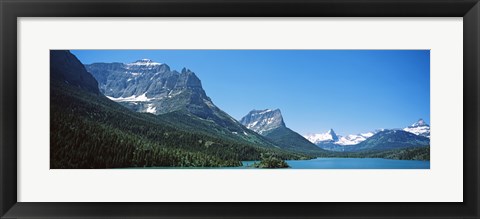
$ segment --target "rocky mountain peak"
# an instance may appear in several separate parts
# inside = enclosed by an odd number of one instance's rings
[[[181,71],[182,75],[183,74],[193,73],[191,70],[184,67],[183,67]]]
[[[193,72],[188,69],[186,69],[184,68],[180,74],[176,87],[184,87],[197,88],[202,88],[201,81]]]
[[[172,71],[168,65],[157,62],[150,59],[140,59],[134,62],[125,64],[119,63],[96,63],[85,65],[86,69],[96,78],[99,84],[100,91],[106,96],[114,101],[119,102],[135,111],[152,113],[157,115],[180,110],[186,110],[197,115],[201,115],[206,118],[212,117],[213,111],[217,110],[203,89],[200,79],[191,70],[184,68],[180,73],[174,70]]]
[[[273,110],[269,109],[263,110],[252,110],[245,116],[239,122],[246,127],[260,134],[264,134],[266,132],[274,129],[280,127],[286,127],[280,110],[278,109]]]
[[[334,131],[333,129],[330,129],[327,133],[331,136],[332,140],[336,142],[336,140],[337,142],[339,138],[338,137]]]

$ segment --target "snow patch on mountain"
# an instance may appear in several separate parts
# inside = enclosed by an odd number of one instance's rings
[[[156,108],[153,104],[149,104],[147,109],[146,110],[147,113],[150,113],[155,114],[156,112]]]
[[[146,93],[143,93],[143,94],[139,96],[133,95],[129,97],[120,97],[116,98],[109,96],[105,96],[108,98],[116,102],[145,102],[153,100],[151,98],[146,98]]]
[[[130,66],[146,66],[146,67],[162,65],[162,63],[155,62],[149,59],[142,59],[138,60],[132,63],[128,63],[125,65]]]

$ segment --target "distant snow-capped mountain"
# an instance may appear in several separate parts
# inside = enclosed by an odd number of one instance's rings
[[[304,137],[313,143],[317,145],[326,144],[333,144],[345,146],[346,145],[354,145],[359,143],[374,135],[377,131],[370,132],[358,134],[350,134],[346,136],[341,136],[336,134],[333,129],[330,129],[329,131],[325,133],[313,134],[305,135]]]
[[[349,151],[374,150],[385,150],[405,148],[424,147],[430,145],[430,139],[423,136],[418,135],[398,129],[392,129],[390,130],[385,130],[377,133],[371,137],[364,141],[354,146],[348,147]]]
[[[366,132],[368,133],[354,134],[348,134],[350,135],[340,137],[340,138],[336,143],[336,144],[341,145],[355,145],[366,140],[368,138],[374,135],[377,132]]]
[[[333,129],[330,129],[329,131],[325,133],[321,133],[305,135],[304,137],[311,142],[315,144],[326,143],[334,143],[338,141],[339,139],[339,138],[336,134]]]
[[[343,150],[341,146],[348,146],[355,145],[359,144],[380,132],[385,131],[385,129],[381,129],[365,133],[357,134],[351,134],[344,136],[336,135],[332,128],[326,133],[313,134],[305,135],[304,137],[313,143],[322,148],[329,150]],[[423,119],[419,119],[418,121],[411,125],[405,128],[401,129],[390,129],[393,130],[401,130],[423,137],[430,138],[430,127]]]
[[[423,119],[419,119],[418,121],[411,125],[403,129],[404,131],[412,133],[416,135],[424,136],[425,137],[430,138],[430,127]]]

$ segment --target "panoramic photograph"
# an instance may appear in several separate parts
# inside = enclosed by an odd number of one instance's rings
[[[430,50],[50,50],[50,169],[227,169],[231,170],[280,169],[430,169]]]

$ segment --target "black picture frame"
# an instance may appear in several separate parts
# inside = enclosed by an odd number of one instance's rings
[[[38,217],[42,218],[95,217],[101,218],[110,217],[201,218],[348,218],[479,218],[479,134],[479,65],[480,39],[479,32],[480,6],[477,0],[256,0],[141,0],[98,1],[90,0],[0,0],[1,28],[0,48],[1,52],[0,65],[0,110],[0,137],[1,141],[0,150],[0,215],[4,218],[19,218]],[[464,122],[464,149],[463,192],[464,202],[458,203],[276,203],[29,203],[17,202],[17,35],[17,17],[161,17],[163,16],[174,17],[463,17],[463,48]]]

